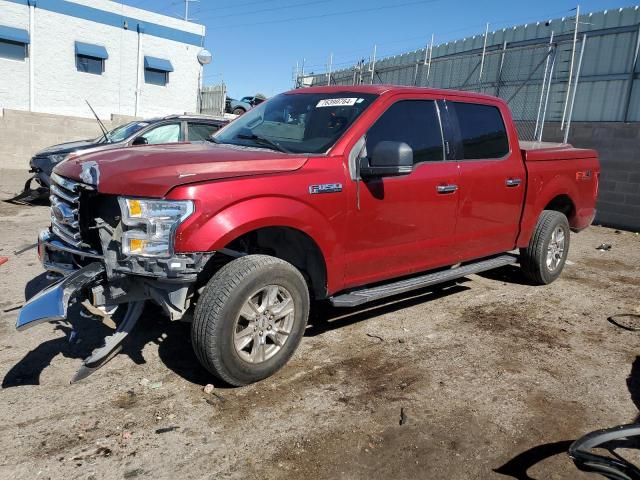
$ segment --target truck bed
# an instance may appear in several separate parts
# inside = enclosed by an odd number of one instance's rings
[[[527,188],[521,224],[521,232],[518,242],[519,247],[526,246],[541,211],[551,202],[560,198],[567,198],[573,206],[565,212],[573,230],[580,230],[590,225],[595,215],[595,199],[597,195],[599,170],[598,155],[596,150],[577,148],[565,143],[537,142],[524,141],[519,144],[527,175]]]

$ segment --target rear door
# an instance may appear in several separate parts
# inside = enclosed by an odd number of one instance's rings
[[[426,96],[404,96],[389,100],[385,110],[369,128],[366,134],[366,155],[370,155],[380,141],[406,142],[413,150],[414,165],[411,175],[378,178],[355,182],[349,197],[348,239],[345,246],[346,262],[345,282],[349,286],[370,283],[439,266],[456,263],[457,259],[452,237],[455,229],[458,198],[456,187],[458,176],[458,164],[446,157],[439,108],[435,100]]]
[[[518,232],[525,191],[525,172],[515,129],[506,127],[513,124],[506,108],[500,104],[477,103],[472,100],[451,101],[447,100],[446,109],[453,138],[455,154],[460,166],[458,216],[455,234],[461,260],[468,260],[510,250],[514,247]]]

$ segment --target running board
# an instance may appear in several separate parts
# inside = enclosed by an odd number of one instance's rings
[[[493,269],[518,262],[518,256],[509,254],[504,254],[496,257],[467,264],[454,268],[407,279],[383,285],[355,290],[329,298],[334,307],[354,307],[369,302],[429,286],[453,280],[469,275]]]

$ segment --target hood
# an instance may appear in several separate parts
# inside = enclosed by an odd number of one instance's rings
[[[94,138],[89,140],[84,140],[64,143],[48,147],[37,152],[35,156],[43,156],[57,154],[64,154],[74,152],[74,151],[86,149],[101,145],[100,143],[96,143]]]
[[[54,169],[55,173],[65,177],[80,180],[83,162],[94,162],[99,170],[98,191],[102,193],[138,196],[163,197],[176,186],[205,181],[244,176],[275,173],[297,170],[303,166],[308,157],[260,149],[227,145],[182,143],[147,146],[138,146],[91,153],[67,160]]]

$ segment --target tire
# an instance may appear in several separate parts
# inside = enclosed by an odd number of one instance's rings
[[[538,220],[528,246],[521,250],[520,261],[522,269],[526,277],[534,283],[540,285],[550,284],[558,278],[562,271],[566,261],[570,244],[570,229],[568,221],[564,214],[556,211],[544,210]],[[560,232],[563,239],[560,249]]]
[[[209,372],[231,385],[240,386],[256,382],[272,375],[287,363],[302,339],[308,319],[310,302],[308,287],[302,274],[292,265],[280,259],[264,255],[249,255],[237,259],[224,266],[210,279],[196,305],[191,332],[192,343],[197,358]],[[293,311],[278,319],[292,305]]]
[[[238,107],[231,112],[236,115],[241,115],[247,112],[246,111],[246,110],[242,108]]]

